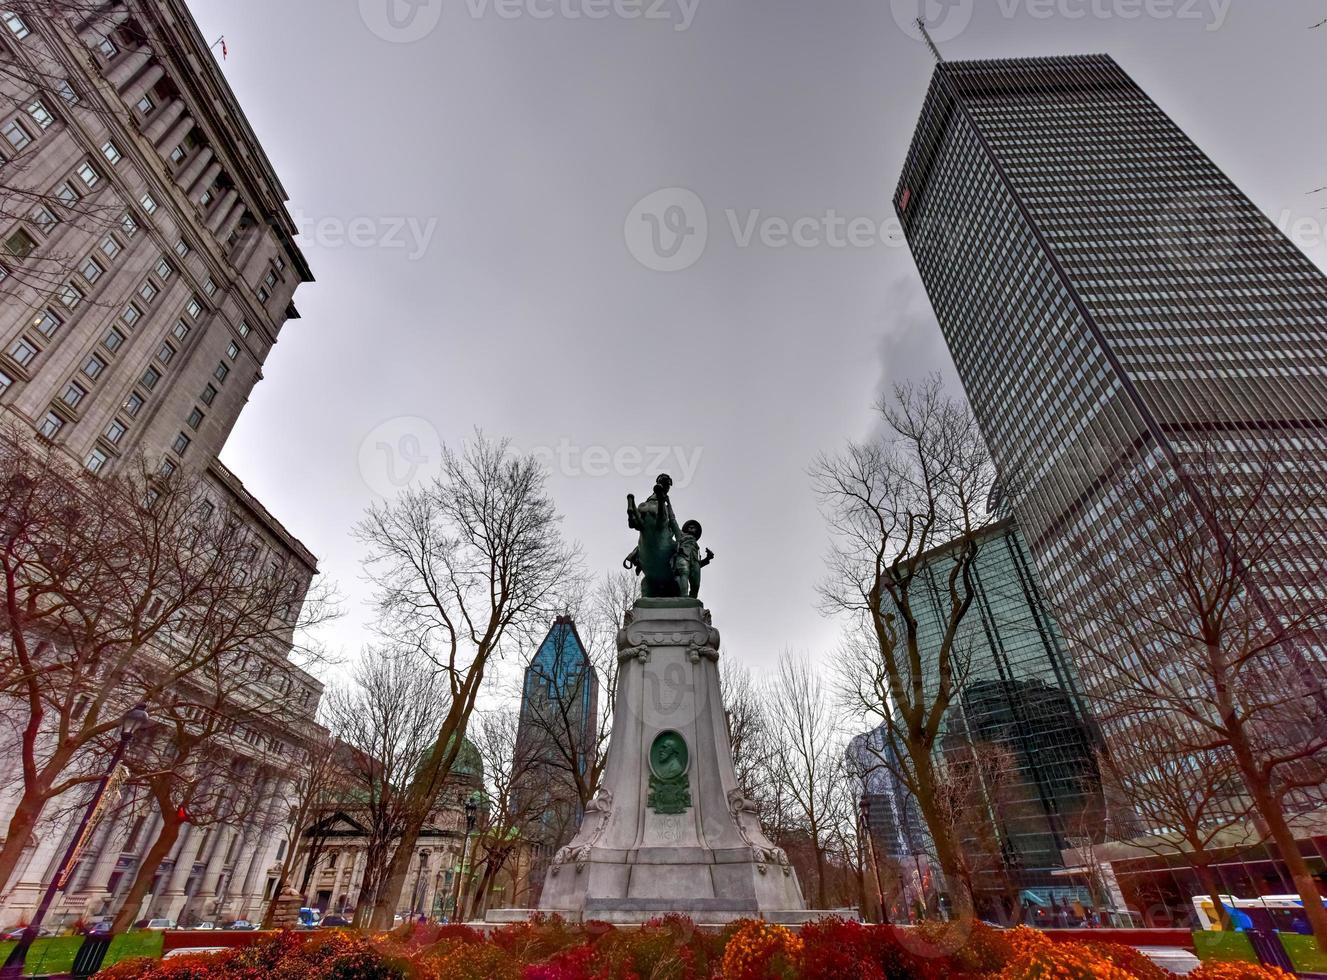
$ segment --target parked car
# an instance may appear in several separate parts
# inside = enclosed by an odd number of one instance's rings
[[[312,929],[317,927],[321,919],[321,913],[317,908],[303,907],[298,910],[298,920],[300,928]]]
[[[248,920],[239,919],[231,922],[222,928],[226,930],[237,931],[250,931],[258,929],[258,925]]]
[[[200,922],[184,928],[195,931],[209,931],[216,930],[219,928],[214,922]]]
[[[84,931],[84,935],[89,936],[105,936],[110,934],[112,923],[111,921],[103,921],[94,924],[88,927]]]
[[[3,934],[3,939],[8,940],[17,941],[21,939],[26,927],[18,927]],[[48,937],[52,935],[51,930],[42,927],[38,932],[38,937]]]
[[[341,928],[350,927],[352,923],[351,919],[345,916],[337,914],[323,916],[319,924],[321,928]]]
[[[164,918],[154,918],[149,920],[144,928],[150,931],[164,931],[176,929],[176,924],[175,920]]]

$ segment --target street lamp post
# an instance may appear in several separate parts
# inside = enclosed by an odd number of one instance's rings
[[[454,889],[453,920],[458,922],[462,915],[461,903],[462,895],[462,876],[465,869],[470,837],[473,831],[477,818],[478,805],[472,793],[471,797],[458,797],[458,802],[463,804],[465,813],[466,831]]]
[[[64,886],[72,863],[84,840],[85,835],[112,778],[134,734],[149,722],[145,704],[139,703],[125,716],[120,727],[120,738],[106,771],[98,783],[84,813],[78,828],[59,864],[30,923],[0,969],[0,980],[16,980],[22,976],[27,956],[33,941],[39,934],[41,925],[53,901],[56,892]]]

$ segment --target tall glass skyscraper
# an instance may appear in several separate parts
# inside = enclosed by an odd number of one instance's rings
[[[946,716],[939,749],[951,771],[960,772],[981,758],[978,776],[972,780],[959,833],[981,900],[996,897],[1044,907],[1056,899],[1092,900],[1085,883],[1066,876],[1061,852],[1099,835],[1103,813],[1095,755],[1100,742],[1075,667],[1040,587],[1027,546],[1016,524],[1008,519],[980,532],[972,577],[975,598],[954,642],[955,658],[967,664]],[[911,592],[927,689],[939,682],[932,669],[947,628],[950,611],[948,583],[958,543],[939,548],[925,559]],[[859,760],[876,742],[856,741],[853,746]],[[895,801],[895,810],[906,810],[911,800]],[[879,759],[887,766],[887,751]]]
[[[1149,526],[1134,492],[1140,476],[1195,499],[1190,463],[1216,446],[1234,479],[1251,457],[1295,459],[1270,496],[1327,484],[1327,280],[1111,58],[1088,56],[938,65],[895,197],[896,209],[966,389],[1046,585],[1075,640],[1092,631],[1079,628],[1102,603],[1113,557],[1136,545]],[[1308,508],[1292,547],[1253,586],[1254,600],[1272,616],[1295,617],[1296,603],[1321,600],[1323,583],[1307,569],[1322,569],[1327,530]],[[1093,683],[1091,648],[1076,650],[1090,693]]]

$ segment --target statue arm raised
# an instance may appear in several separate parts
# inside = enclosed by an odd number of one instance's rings
[[[630,529],[641,530],[642,526],[641,517],[633,494],[627,494],[627,507],[628,525]]]

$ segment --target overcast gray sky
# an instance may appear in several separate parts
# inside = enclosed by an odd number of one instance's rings
[[[890,201],[932,69],[928,51],[900,27],[918,0],[190,0],[207,39],[225,34],[230,54],[223,68],[286,186],[317,281],[296,295],[304,320],[290,323],[224,455],[248,485],[314,552],[351,601],[330,639],[350,655],[361,646],[369,617],[350,528],[375,493],[391,489],[415,453],[435,459],[437,438],[456,445],[476,426],[547,453],[568,535],[583,542],[592,569],[612,569],[634,543],[624,521],[624,493],[646,495],[665,452],[680,519],[699,518],[719,559],[707,570],[704,595],[732,653],[758,667],[786,648],[825,653],[838,631],[816,612],[814,588],[827,539],[805,473],[813,456],[871,431],[871,405],[884,385],[952,368],[910,256],[890,227]],[[1327,0],[927,0],[946,57],[957,59],[1110,52],[1271,217],[1289,226],[1320,266],[1327,260],[1324,235],[1327,142],[1320,94],[1327,47]],[[779,228],[803,218],[796,245]]]

